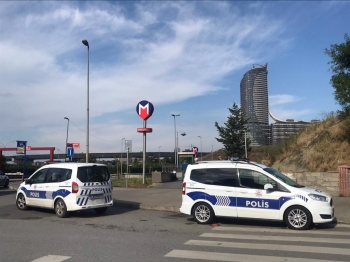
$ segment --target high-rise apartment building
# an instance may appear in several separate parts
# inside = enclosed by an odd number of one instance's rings
[[[248,120],[247,129],[248,127],[249,132],[248,134],[251,140],[251,146],[258,146],[267,145],[271,144],[271,131],[269,125],[268,91],[267,74],[268,74],[267,67],[267,63],[264,65],[253,65],[253,68],[248,71],[244,76],[240,84],[241,108]]]

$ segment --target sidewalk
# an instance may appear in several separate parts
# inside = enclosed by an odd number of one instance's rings
[[[144,189],[118,188],[114,187],[113,192],[114,207],[125,207],[137,209],[143,209],[163,211],[179,212],[179,209],[181,205],[182,197],[182,181],[173,181],[175,182],[162,183],[158,184],[151,188]],[[338,223],[350,224],[350,197],[333,197],[333,201],[335,209],[335,216]],[[10,189],[16,190],[21,182],[19,181],[10,181]]]

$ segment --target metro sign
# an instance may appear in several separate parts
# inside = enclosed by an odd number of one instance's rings
[[[198,152],[198,147],[193,147],[192,149],[195,154]]]
[[[146,120],[150,117],[152,116],[154,109],[153,104],[145,100],[142,100],[137,104],[136,109],[137,114],[144,120]]]

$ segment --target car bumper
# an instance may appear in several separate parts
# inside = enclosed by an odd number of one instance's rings
[[[183,201],[181,206],[180,208],[180,212],[184,214],[191,215],[191,211],[193,204],[194,203],[188,203],[188,201],[184,202],[186,201]],[[188,196],[184,196],[182,197],[186,197]]]
[[[105,207],[109,207],[113,206],[113,199],[110,201],[105,203],[101,203],[91,204],[87,203],[87,205],[78,205],[76,202],[76,200],[72,201],[66,201],[67,211],[76,211],[90,209]]]
[[[315,224],[321,223],[325,223],[332,222],[334,219],[334,206],[326,206],[324,207],[318,208],[314,210],[311,211],[313,219],[313,223],[317,223]]]

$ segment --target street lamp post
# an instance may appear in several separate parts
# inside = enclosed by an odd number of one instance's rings
[[[87,45],[87,50],[88,50],[87,54],[88,58],[87,67],[87,126],[86,143],[86,163],[88,163],[89,155],[89,44],[87,40],[82,40],[82,42],[86,47]]]
[[[65,152],[65,163],[67,160],[67,150],[68,136],[69,122],[69,118],[65,117],[63,118],[67,120],[67,127],[66,140],[66,144],[65,149],[66,147]]]
[[[202,156],[202,137],[201,136],[197,136],[201,139],[200,140],[201,154],[201,161],[203,161]]]
[[[121,172],[121,176],[122,174],[122,158],[123,146],[123,142],[125,139],[126,138],[122,138],[121,143],[121,152],[120,156],[121,155],[120,160]]]
[[[174,118],[174,126],[175,142],[175,156],[174,154],[175,159],[174,160],[176,168],[177,168],[178,165],[177,160],[177,147],[176,132],[176,117],[181,115],[179,114],[171,114]]]
[[[160,150],[161,146],[158,147],[158,151],[159,155],[158,153],[158,160],[160,164]]]
[[[186,133],[182,131],[179,131],[177,131],[177,147],[179,147],[179,137],[178,136],[179,132],[181,133],[181,136],[186,136]]]

